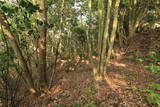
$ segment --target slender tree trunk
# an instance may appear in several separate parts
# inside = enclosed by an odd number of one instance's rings
[[[119,8],[120,0],[116,0],[115,7],[114,17],[113,22],[112,30],[110,39],[108,52],[107,57],[106,63],[107,62],[108,62],[110,58],[112,51],[114,43],[114,42],[116,36],[116,32],[118,23],[118,12]]]
[[[88,49],[89,55],[89,59],[91,63],[93,71],[93,74],[96,78],[97,73],[96,75],[97,71],[97,67],[96,69],[93,59],[93,47],[91,47],[95,45],[92,44],[93,41],[91,33],[92,27],[92,23],[91,25],[92,21],[91,23],[92,17],[92,0],[88,0],[88,8],[89,18],[89,22],[87,36]]]
[[[144,1],[139,1],[135,0],[130,2],[131,6],[132,7],[128,10],[129,18],[129,23],[128,28],[129,32],[128,30],[128,38],[129,36],[128,40],[129,39],[134,36],[136,30],[140,24],[142,20],[146,15],[147,10],[148,6],[151,2],[148,0],[144,5]],[[137,3],[138,4],[140,4],[140,6],[136,8]]]
[[[93,67],[92,51],[92,47],[91,34],[91,21],[92,15],[91,11],[92,7],[91,8],[92,4],[92,0],[88,0],[88,6],[89,18],[89,22],[87,35],[87,39],[88,43],[87,41],[88,45],[89,58],[90,60]]]
[[[103,18],[104,14],[103,16],[104,12],[104,7],[103,0],[98,0],[98,21],[99,25],[97,26],[99,27],[98,30],[99,28],[98,33],[98,61],[97,68],[98,72],[100,72],[101,60],[101,55],[103,43],[102,41],[103,39]]]
[[[4,14],[2,13],[4,12],[0,12],[0,22],[2,25],[3,30],[9,41],[14,51],[14,52],[16,55],[18,59],[19,60],[23,70],[24,71],[27,78],[27,80],[29,87],[35,89],[34,85],[34,81],[33,80],[32,75],[27,64],[27,62],[24,57],[17,41],[16,40],[15,36],[11,31],[8,25],[7,20]]]
[[[109,37],[109,28],[110,20],[111,12],[112,0],[108,0],[107,12],[106,16],[107,15],[105,20],[106,20],[105,28],[104,33],[103,42],[102,40],[103,43],[102,48],[101,59],[100,70],[102,74],[105,72],[106,66],[106,53],[107,41]]]
[[[57,63],[59,52],[58,52],[60,41],[57,42],[57,43],[55,56],[54,63],[51,67],[52,72],[51,73],[50,81],[49,82],[48,89],[50,89],[52,85],[54,75],[56,72],[57,67]]]
[[[40,82],[41,86],[43,86],[47,84],[47,75],[46,71],[47,73],[46,68],[47,68],[46,59],[46,44],[47,28],[46,26],[47,22],[47,11],[46,4],[46,0],[39,0],[38,2],[40,6],[40,10],[41,8],[42,12],[40,12],[38,17],[41,22],[42,20],[43,24],[44,25],[40,25],[39,28],[39,34],[40,36],[38,40],[38,50],[39,54],[38,52],[39,59],[38,68],[38,72],[40,72]]]

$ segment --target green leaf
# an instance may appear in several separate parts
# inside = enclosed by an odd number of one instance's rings
[[[67,97],[71,96],[67,93],[63,93],[59,96],[61,97],[65,98],[63,97]]]
[[[157,74],[159,74],[160,72],[160,66],[156,65],[152,65],[154,64],[147,66],[145,66],[145,69],[149,70],[154,73]]]
[[[147,97],[147,101],[150,103],[148,104],[152,104],[155,105],[160,103],[160,94],[154,93],[149,94]]]
[[[151,93],[155,93],[155,91],[150,89],[144,89],[143,92]]]
[[[35,5],[29,1],[27,0],[21,0],[20,2],[20,6],[21,6],[27,10],[28,12],[32,14],[33,13],[37,11],[38,10],[40,10],[39,5]]]
[[[37,24],[39,25],[43,25],[45,23],[43,21],[39,20],[37,20]]]
[[[160,91],[160,84],[155,83],[152,83],[148,85],[153,87],[157,88],[156,89]]]

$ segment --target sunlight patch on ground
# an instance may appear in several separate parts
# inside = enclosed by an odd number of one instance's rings
[[[122,63],[116,62],[112,62],[110,63],[116,66],[125,67],[128,65]]]
[[[125,53],[126,52],[120,51],[122,52],[115,52],[114,54],[117,58],[121,59],[119,58],[122,58]]]
[[[113,89],[114,90],[122,86],[125,87],[127,86],[127,83],[123,80],[121,80],[122,76],[117,74],[115,74],[119,76],[118,77],[121,77],[119,78],[113,78],[108,76],[104,76],[106,77],[104,78],[106,83],[110,86],[109,87]],[[116,77],[117,77],[117,76],[116,76]]]
[[[58,86],[52,87],[51,91],[53,95],[54,94],[59,93],[61,90],[61,86],[59,84]]]

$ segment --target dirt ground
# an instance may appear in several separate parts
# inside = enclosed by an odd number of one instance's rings
[[[143,68],[148,63],[144,62],[144,63],[134,61],[134,60],[129,58],[129,53],[126,53],[129,51],[133,51],[135,52],[130,54],[140,53],[139,54],[147,55],[150,51],[154,51],[153,46],[153,41],[157,40],[158,38],[158,34],[154,32],[145,32],[140,34],[139,34],[133,39],[126,52],[123,52],[119,53],[118,57],[113,59],[110,61],[107,69],[105,79],[104,77],[103,81],[97,82],[90,71],[91,71],[89,63],[86,61],[81,62],[80,65],[82,66],[76,67],[79,69],[75,69],[71,71],[61,71],[56,74],[54,78],[53,87],[52,87],[50,92],[42,95],[39,99],[43,102],[37,102],[40,104],[36,105],[36,106],[40,105],[46,107],[101,107],[150,107],[150,106],[147,102],[145,97],[146,93],[142,92],[145,88],[147,88],[149,83],[153,82],[160,83],[160,76],[152,74],[151,72]]]
[[[142,64],[137,64],[133,62],[128,59],[124,59],[114,60],[111,61],[107,71],[107,75],[104,79],[104,80],[100,82],[96,82],[93,77],[91,73],[92,72],[81,71],[83,72],[62,72],[57,75],[57,79],[59,79],[59,81],[55,82],[54,85],[51,90],[51,94],[48,96],[50,100],[47,105],[50,107],[51,105],[58,104],[63,106],[61,107],[82,107],[89,102],[91,96],[94,103],[97,107],[149,107],[149,106],[146,102],[145,98],[145,94],[141,92],[149,83],[153,82],[160,82],[160,81],[158,81],[158,77],[156,77],[148,71],[144,69]],[[88,90],[91,89],[91,92],[85,93],[83,91]]]

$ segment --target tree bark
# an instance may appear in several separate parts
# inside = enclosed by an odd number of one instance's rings
[[[21,65],[23,70],[25,73],[27,80],[28,84],[30,87],[31,88],[35,89],[34,85],[34,81],[33,80],[32,75],[27,64],[27,62],[24,57],[17,41],[16,40],[15,36],[11,31],[9,27],[8,23],[6,23],[7,19],[3,12],[0,12],[0,22],[2,26],[3,30],[9,41],[14,51],[14,52],[18,59]]]
[[[46,42],[47,30],[46,23],[47,25],[47,11],[46,4],[46,0],[39,0],[38,2],[40,6],[40,8],[42,11],[43,12],[39,12],[38,17],[41,22],[43,22],[43,25],[40,25],[39,28],[39,36],[40,36],[38,40],[38,55],[39,59],[38,66],[38,72],[40,72],[40,82],[41,86],[43,86],[47,84],[47,75],[46,71],[47,73],[46,68],[47,68],[46,57],[46,48],[47,50],[46,46]]]
[[[110,39],[108,52],[106,62],[108,62],[112,53],[113,45],[114,45],[114,41],[116,36],[116,32],[118,24],[118,12],[119,8],[120,0],[116,0],[115,9],[114,17],[113,22],[111,35]],[[107,66],[107,63],[106,64]]]
[[[96,72],[100,72],[100,68],[102,60],[101,61],[101,57],[102,53],[101,55],[102,51],[102,49],[103,41],[102,43],[103,39],[103,21],[104,7],[103,0],[98,0],[98,21],[99,25],[97,26],[99,27],[98,30],[99,28],[98,33],[98,60],[97,69],[98,71]]]
[[[105,70],[104,68],[106,61],[106,53],[107,41],[109,37],[109,31],[110,17],[110,10],[112,5],[112,1],[110,0],[108,0],[108,4],[107,9],[106,20],[105,18],[106,22],[104,27],[106,27],[104,29],[103,38],[101,42],[102,42],[101,50],[100,57],[101,55],[100,59],[99,70],[102,75]]]

